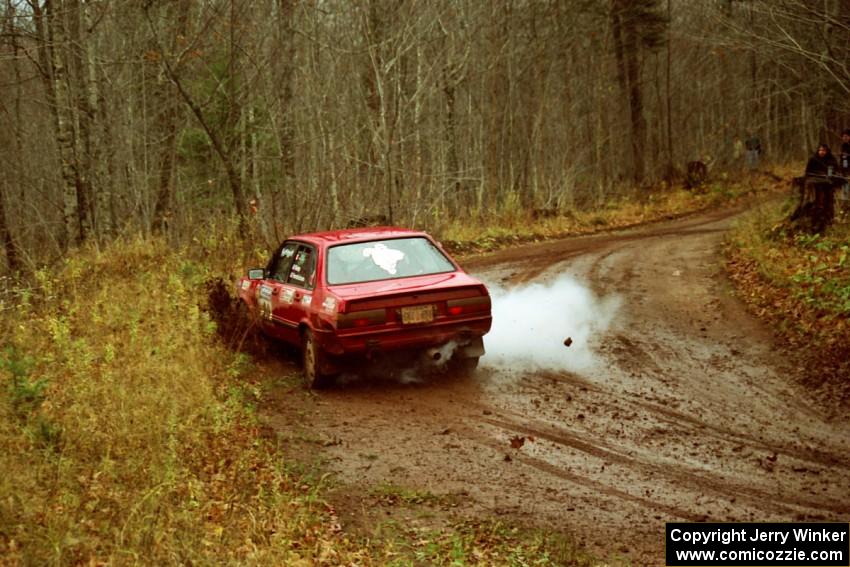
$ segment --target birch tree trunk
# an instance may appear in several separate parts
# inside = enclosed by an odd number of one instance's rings
[[[47,36],[40,37],[44,49],[49,53],[49,62],[51,70],[51,89],[54,98],[53,117],[60,158],[60,164],[63,186],[63,209],[66,245],[79,245],[88,234],[83,219],[85,212],[80,206],[81,184],[78,157],[76,153],[77,137],[74,128],[73,102],[69,87],[69,79],[65,63],[60,48],[68,45],[68,37],[64,20],[66,13],[64,4],[59,0],[45,3]]]

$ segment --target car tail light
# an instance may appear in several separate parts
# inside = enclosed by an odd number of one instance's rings
[[[464,314],[472,313],[489,312],[491,308],[491,301],[488,295],[452,300],[447,301],[447,313],[451,316],[456,316]]]
[[[346,328],[360,328],[378,324],[382,324],[386,322],[386,309],[374,309],[376,310],[358,311],[337,315],[337,328],[341,329]]]

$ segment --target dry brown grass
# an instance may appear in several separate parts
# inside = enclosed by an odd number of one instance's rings
[[[448,222],[439,233],[444,244],[453,251],[462,253],[486,251],[518,243],[590,233],[621,228],[675,217],[713,207],[731,204],[754,193],[781,190],[785,179],[790,179],[793,169],[786,167],[777,167],[772,172],[742,175],[738,177],[723,176],[696,190],[687,190],[681,187],[657,188],[640,193],[628,192],[624,196],[595,207],[549,210],[544,218],[521,208],[517,201],[501,203],[486,211],[473,212],[469,217]]]
[[[103,252],[88,251],[70,257],[58,270],[42,271],[18,304],[8,305],[0,329],[3,344],[0,410],[0,553],[8,563],[41,565],[89,563],[142,564],[217,564],[224,560],[242,563],[286,562],[318,556],[334,537],[323,526],[323,509],[317,495],[321,485],[289,470],[276,456],[275,445],[263,437],[249,407],[257,388],[246,374],[248,360],[222,347],[203,305],[203,283],[210,269],[168,249],[161,241],[138,240],[113,246]],[[199,245],[201,256],[210,251]]]

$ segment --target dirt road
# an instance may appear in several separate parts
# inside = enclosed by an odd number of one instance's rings
[[[463,494],[472,513],[510,517],[522,523],[572,532],[593,552],[625,556],[635,565],[662,565],[665,521],[773,521],[850,519],[850,428],[845,420],[830,420],[808,401],[807,393],[796,385],[781,345],[773,345],[769,333],[731,294],[722,273],[718,246],[733,214],[716,212],[624,232],[549,242],[470,259],[464,267],[487,280],[515,284],[547,281],[568,273],[603,295],[618,294],[623,301],[609,331],[594,339],[598,363],[580,374],[562,371],[519,371],[479,369],[474,378],[460,380],[447,377],[422,384],[354,384],[321,393],[299,415],[283,411],[271,420],[281,427],[302,426],[327,442],[328,467],[349,485],[363,487],[389,482],[442,494]],[[522,447],[512,449],[510,439],[525,438]]]

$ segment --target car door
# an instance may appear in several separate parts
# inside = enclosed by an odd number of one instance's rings
[[[312,299],[312,292],[315,286],[316,262],[316,249],[311,245],[300,243],[294,252],[285,281],[281,285],[281,290],[276,297],[275,308],[273,318],[287,328],[297,330],[299,323],[309,316]]]
[[[266,269],[266,277],[257,289],[257,302],[260,317],[266,331],[276,337],[293,342],[297,341],[297,334],[281,320],[279,311],[281,302],[280,297],[284,285],[291,270],[292,262],[300,243],[293,241],[287,241],[278,249],[271,259]]]

